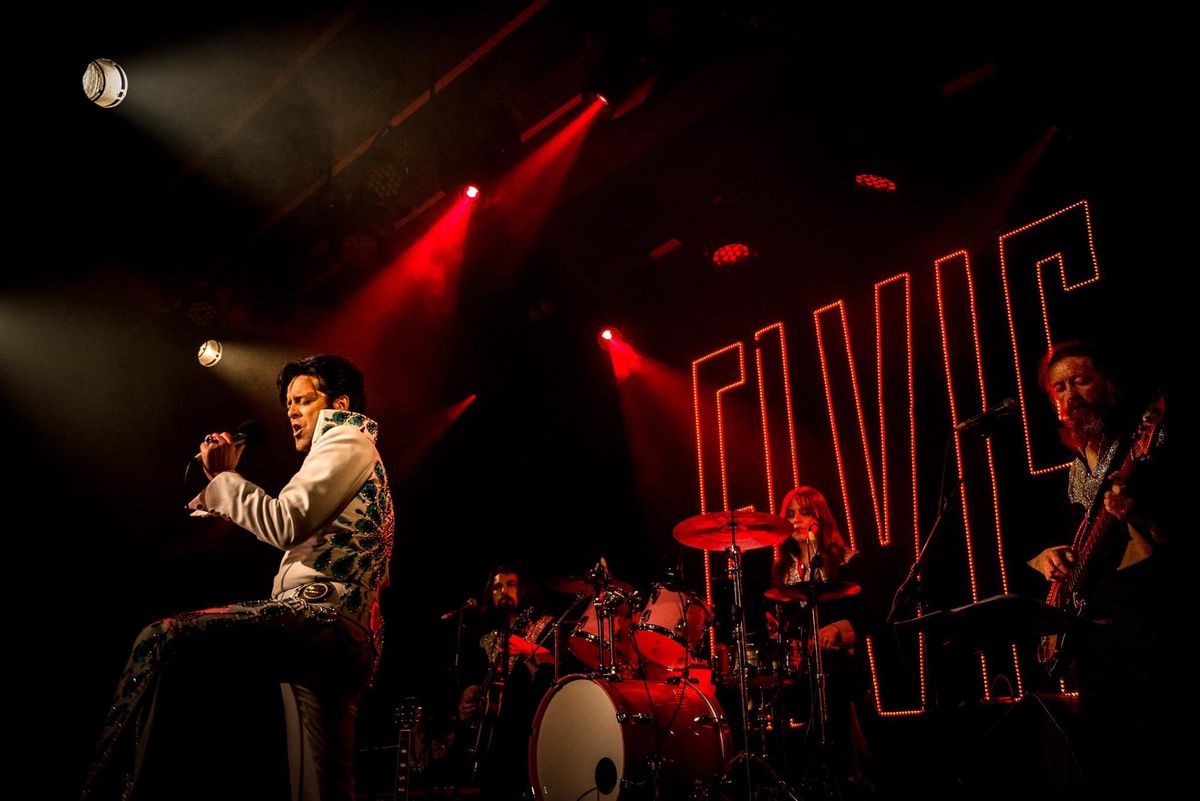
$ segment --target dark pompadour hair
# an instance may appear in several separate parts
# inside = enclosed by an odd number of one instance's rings
[[[277,380],[280,401],[286,408],[286,392],[292,380],[298,376],[307,375],[315,377],[318,381],[319,389],[327,395],[330,401],[344,395],[348,398],[351,411],[366,412],[366,398],[363,373],[350,360],[340,356],[323,354],[312,356],[287,363],[282,369]]]

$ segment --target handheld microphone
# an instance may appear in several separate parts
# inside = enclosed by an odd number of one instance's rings
[[[232,444],[236,446],[240,445],[257,446],[265,439],[266,430],[264,424],[257,420],[249,420],[242,423],[232,436]],[[213,444],[218,441],[207,435],[204,441],[208,444]],[[201,460],[202,454],[198,453],[192,458],[197,461]]]

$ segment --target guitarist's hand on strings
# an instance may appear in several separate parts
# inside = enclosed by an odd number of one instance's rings
[[[1029,565],[1040,572],[1047,580],[1054,581],[1065,579],[1070,573],[1076,557],[1070,546],[1062,545],[1048,548],[1029,561]]]
[[[459,701],[458,710],[458,716],[460,720],[467,721],[472,721],[476,720],[480,717],[481,709],[480,699],[481,687],[478,685],[470,685],[464,689]]]
[[[513,656],[522,657],[532,673],[539,666],[545,664],[553,664],[553,654],[546,648],[520,637],[514,636],[509,639],[509,653]]]

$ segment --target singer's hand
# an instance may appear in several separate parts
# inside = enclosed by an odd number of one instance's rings
[[[232,436],[227,432],[214,433],[204,438],[199,447],[202,462],[206,476],[211,480],[222,471],[235,470],[245,444],[234,445]]]

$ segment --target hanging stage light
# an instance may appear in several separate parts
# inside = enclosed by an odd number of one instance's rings
[[[214,367],[221,359],[223,351],[221,343],[215,339],[210,339],[202,344],[199,349],[198,358],[200,364],[205,367]]]
[[[106,108],[112,108],[120,104],[127,94],[128,80],[125,70],[113,60],[105,58],[98,58],[89,63],[82,78],[83,89],[88,98],[97,105]]]
[[[602,329],[598,336],[599,343],[602,348],[607,349],[615,342],[618,343],[623,343],[623,337],[621,333],[618,329],[611,327],[607,327]]]

